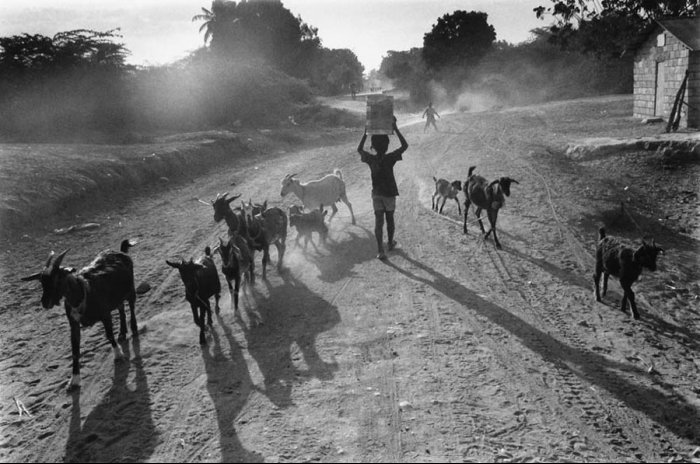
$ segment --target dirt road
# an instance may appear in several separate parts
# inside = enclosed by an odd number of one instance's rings
[[[398,249],[384,262],[376,260],[368,169],[355,153],[356,143],[287,154],[263,164],[244,165],[87,218],[105,225],[97,232],[81,232],[68,236],[40,236],[6,245],[2,280],[1,421],[0,459],[4,461],[236,461],[259,462],[309,461],[354,462],[401,461],[656,461],[700,459],[700,314],[697,239],[658,219],[677,191],[654,197],[645,183],[673,182],[679,192],[698,188],[698,162],[689,162],[672,169],[656,170],[657,154],[621,154],[573,162],[561,154],[568,139],[593,134],[605,118],[608,133],[631,132],[630,99],[601,99],[476,114],[454,114],[437,121],[442,132],[424,132],[422,123],[403,128],[410,147],[396,168],[400,193],[397,215]],[[295,171],[303,181],[320,177],[338,166],[342,170],[358,222],[353,227],[344,204],[332,224],[328,245],[296,247],[290,233],[284,273],[268,269],[268,281],[261,280],[259,254],[257,283],[244,292],[241,317],[234,316],[226,289],[206,347],[201,348],[177,272],[165,265],[165,258],[196,256],[226,233],[224,224],[214,224],[212,209],[193,200],[228,191],[286,207],[298,201],[279,197],[280,178]],[[115,363],[100,326],[83,330],[83,388],[77,393],[65,394],[70,367],[69,333],[63,310],[37,311],[40,291],[35,286],[16,283],[16,276],[37,272],[50,249],[71,248],[65,265],[83,266],[104,246],[115,246],[126,236],[140,240],[133,252],[138,282],[147,281],[154,289],[136,301],[141,335],[122,344],[130,361]],[[642,319],[636,322],[617,309],[622,290],[613,279],[603,305],[594,301],[592,277],[596,231],[603,224],[632,243],[649,231],[666,250],[656,274],[644,273],[635,286]],[[500,252],[472,221],[465,237],[455,203],[446,204],[444,217],[431,211],[432,176],[464,180],[471,164],[488,179],[507,174],[519,181],[499,218]],[[624,193],[632,220],[616,212]],[[14,398],[20,400],[32,414],[19,416]]]

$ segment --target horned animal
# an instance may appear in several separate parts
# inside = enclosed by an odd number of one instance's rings
[[[356,223],[351,203],[349,201],[346,194],[346,186],[341,171],[336,168],[332,174],[329,174],[320,179],[303,183],[294,177],[298,174],[288,174],[281,182],[281,196],[285,196],[290,192],[295,194],[302,202],[304,207],[310,211],[317,209],[323,205],[331,205],[332,213],[329,219],[329,223],[333,218],[338,210],[336,203],[340,201],[344,202],[348,207],[350,211],[353,225]]]
[[[632,284],[638,279],[644,267],[653,273],[657,269],[656,261],[659,253],[663,254],[664,250],[656,245],[653,238],[650,244],[643,240],[641,246],[635,250],[621,244],[618,238],[606,236],[605,229],[601,227],[599,231],[599,238],[596,248],[596,264],[594,276],[596,301],[600,302],[601,298],[599,288],[600,276],[603,275],[603,297],[607,292],[607,286],[609,274],[618,277],[624,293],[621,302],[621,311],[626,313],[627,301],[629,301],[634,319],[639,319],[639,314],[636,306],[635,295],[631,288]]]
[[[267,208],[267,201],[261,205],[254,205],[250,199],[247,204],[243,202],[241,204],[242,215],[245,222],[245,227],[248,232],[249,241],[253,249],[259,251],[263,251],[262,266],[262,271],[263,279],[266,279],[266,267],[270,260],[269,253],[269,247],[272,243],[277,247],[278,257],[277,270],[281,271],[283,264],[283,260],[286,247],[287,227],[288,219],[286,214],[281,208],[275,207]]]
[[[225,242],[219,237],[219,244],[216,248],[220,254],[222,261],[221,270],[225,277],[229,290],[234,302],[234,313],[239,309],[239,297],[241,285],[245,279],[251,281],[251,259],[248,248],[242,249],[233,244],[231,239]],[[231,286],[233,280],[235,287]]]
[[[20,279],[24,281],[40,280],[42,287],[41,305],[45,309],[50,309],[60,304],[62,298],[70,329],[72,357],[72,375],[67,389],[71,390],[81,386],[80,368],[80,347],[81,327],[88,327],[102,321],[106,336],[113,350],[115,361],[124,359],[123,351],[114,338],[111,312],[118,308],[120,320],[119,340],[125,339],[127,332],[124,299],[129,303],[132,336],[138,336],[138,328],[135,313],[136,290],[134,284],[133,262],[127,251],[135,243],[128,240],[122,240],[119,252],[106,250],[98,254],[90,264],[79,271],[61,265],[68,249],[57,255],[51,251],[43,271]]]
[[[205,256],[196,261],[190,260],[186,261],[182,258],[178,261],[165,260],[167,264],[172,267],[178,269],[180,276],[185,288],[185,298],[190,304],[195,324],[200,328],[200,345],[206,344],[205,332],[207,321],[210,327],[212,323],[211,307],[209,301],[210,296],[215,296],[215,303],[217,314],[219,310],[219,303],[221,288],[217,271],[212,257],[210,247],[205,247]]]
[[[249,252],[251,267],[251,283],[255,284],[254,265],[254,250],[252,241],[250,238],[243,211],[238,208],[235,212],[229,205],[234,201],[241,196],[240,194],[228,199],[228,192],[217,194],[216,199],[208,203],[202,200],[197,201],[214,208],[214,218],[215,222],[225,221],[228,226],[228,234],[234,245],[241,249],[247,249]]]
[[[511,183],[520,184],[517,181],[509,177],[502,177],[489,183],[486,179],[478,175],[472,174],[476,166],[469,167],[468,177],[464,184],[465,202],[463,233],[467,235],[467,214],[470,206],[473,202],[476,208],[475,213],[482,231],[485,235],[484,238],[488,238],[489,234],[493,233],[495,244],[498,249],[502,248],[498,239],[496,231],[496,223],[499,211],[505,204],[505,197],[510,196],[510,189]],[[486,210],[488,219],[491,227],[487,234],[485,230],[480,215],[482,210]]]

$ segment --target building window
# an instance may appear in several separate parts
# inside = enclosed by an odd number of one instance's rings
[[[657,36],[657,46],[661,47],[665,46],[665,35],[666,34],[662,33]]]

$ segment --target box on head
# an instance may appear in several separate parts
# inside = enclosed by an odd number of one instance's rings
[[[368,135],[384,134],[389,135],[393,134],[393,96],[380,94],[367,95],[367,108],[365,129]]]

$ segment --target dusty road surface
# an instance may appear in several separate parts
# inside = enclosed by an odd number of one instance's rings
[[[385,262],[375,259],[369,176],[352,144],[289,153],[261,164],[243,164],[110,210],[91,212],[82,219],[102,223],[101,229],[60,236],[35,234],[3,245],[0,374],[0,458],[4,461],[364,462],[691,461],[700,459],[700,295],[697,230],[699,161],[656,152],[621,153],[573,161],[563,155],[564,146],[575,137],[642,133],[632,118],[629,97],[549,104],[506,111],[447,115],[437,122],[442,132],[423,132],[422,122],[402,128],[410,147],[396,167],[400,193],[397,215],[397,247]],[[165,258],[198,256],[227,232],[224,224],[214,224],[212,209],[193,200],[226,191],[285,207],[299,201],[280,197],[280,178],[295,171],[303,181],[316,178],[340,167],[358,220],[354,227],[343,204],[332,223],[329,243],[298,247],[290,230],[284,272],[277,272],[274,248],[267,282],[261,278],[258,253],[256,285],[245,288],[240,315],[234,315],[227,289],[205,347],[201,347],[177,272],[165,265]],[[82,331],[83,386],[77,393],[65,393],[71,367],[68,326],[62,309],[40,310],[37,284],[20,284],[17,277],[39,271],[49,250],[70,248],[64,264],[82,268],[100,249],[115,247],[127,236],[140,241],[132,251],[137,282],[148,282],[153,289],[136,301],[141,334],[122,343],[129,360],[116,363],[99,325]],[[602,304],[593,297],[594,244],[600,224],[632,245],[650,233],[665,250],[656,273],[644,272],[634,287],[642,320],[635,321],[618,309],[622,289],[614,278]],[[471,165],[489,179],[505,175],[519,180],[499,217],[500,251],[470,222],[465,236],[455,203],[447,203],[443,217],[431,211],[432,176],[464,180]],[[19,415],[16,399],[32,413]]]

